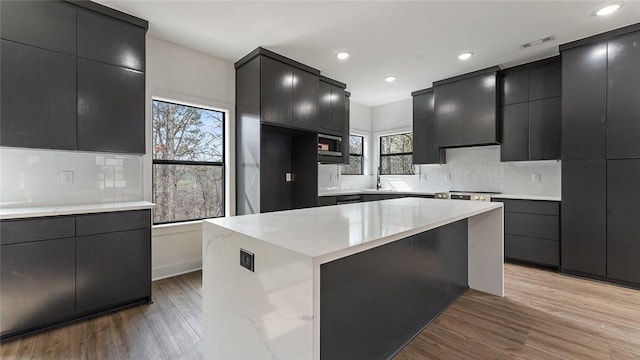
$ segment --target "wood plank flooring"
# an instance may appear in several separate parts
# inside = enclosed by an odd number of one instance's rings
[[[505,265],[505,298],[500,298],[469,290],[455,302],[395,357],[395,360],[424,359],[640,359],[640,291],[565,276],[549,271],[510,264]],[[158,281],[153,284],[154,304],[140,306],[0,344],[0,359],[136,359],[170,360],[179,359],[202,359],[202,325],[201,272],[196,272]]]

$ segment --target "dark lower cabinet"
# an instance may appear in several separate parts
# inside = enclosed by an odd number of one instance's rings
[[[150,260],[151,242],[149,230],[142,229],[130,231],[84,236],[77,237],[77,270],[76,311],[81,313],[99,310],[141,299],[147,299],[150,295],[150,290],[151,265]]]
[[[19,333],[67,319],[75,314],[75,238],[67,238],[2,245],[0,249],[0,267],[1,271],[0,294],[1,307],[0,314],[0,336]]]
[[[0,80],[1,84],[0,129],[0,146],[75,150],[76,132],[76,57],[4,40],[1,40],[0,54],[2,63]]]
[[[590,161],[578,160],[563,160],[561,165],[562,169],[561,248],[561,267],[563,271],[575,272],[603,277],[607,275],[607,178],[607,160],[594,160]]]
[[[640,159],[628,159],[626,160],[611,160],[607,162],[607,245],[606,249],[607,259],[607,277],[618,280],[640,284],[640,191],[639,187],[640,181]]]
[[[140,72],[89,60],[78,59],[77,112],[77,150],[134,153],[145,154],[145,74]]]

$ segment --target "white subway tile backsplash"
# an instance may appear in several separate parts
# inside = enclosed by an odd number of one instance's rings
[[[6,207],[15,206],[37,206],[111,202],[122,201],[137,201],[143,199],[142,170],[142,157],[134,155],[101,154],[65,151],[29,149],[0,148],[0,206]],[[61,184],[61,171],[73,171],[73,184]]]

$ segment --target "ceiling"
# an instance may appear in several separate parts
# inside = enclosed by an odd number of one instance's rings
[[[238,1],[96,0],[102,4],[148,20],[150,35],[234,62],[257,47],[261,46],[321,70],[323,74],[347,84],[353,101],[369,106],[374,106],[409,98],[411,92],[428,87],[435,81],[496,65],[506,67],[558,54],[558,45],[634,23],[640,22],[640,1],[626,1],[619,11],[604,17],[592,16],[593,12],[611,1],[307,1]],[[555,40],[527,49],[520,49],[521,44],[552,35]],[[352,57],[341,62],[334,56],[338,51],[349,51]],[[474,56],[466,61],[457,60],[457,55],[466,51],[474,52]],[[394,83],[388,83],[383,79],[390,74],[398,77]]]

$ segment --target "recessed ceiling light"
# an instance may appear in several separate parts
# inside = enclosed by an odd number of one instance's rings
[[[618,10],[622,5],[622,3],[616,3],[604,7],[596,11],[595,14],[597,16],[605,16],[610,14]]]
[[[336,54],[336,57],[341,60],[344,60],[350,57],[350,54],[347,52],[340,52]]]
[[[460,54],[458,57],[459,60],[466,60],[472,57],[473,53],[471,52],[467,52]]]
[[[386,82],[393,82],[397,79],[396,76],[387,76],[385,79]]]

